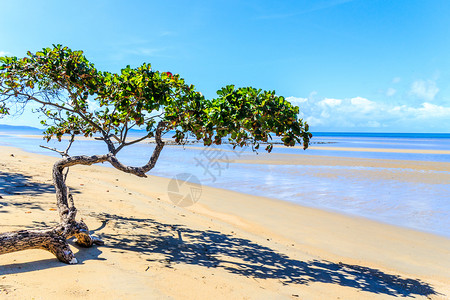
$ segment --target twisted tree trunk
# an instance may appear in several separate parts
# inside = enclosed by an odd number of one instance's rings
[[[39,249],[46,250],[54,254],[60,261],[71,264],[78,263],[67,242],[68,238],[75,237],[78,245],[85,247],[91,247],[95,241],[89,234],[88,226],[82,221],[76,221],[76,210],[72,197],[68,192],[64,179],[63,170],[67,167],[79,164],[86,165],[107,161],[109,155],[102,156],[80,156],[70,157],[57,161],[53,167],[53,182],[56,190],[57,206],[60,218],[60,224],[54,228],[39,230],[24,230],[4,233],[0,235],[0,254],[4,254],[23,250],[34,249]]]
[[[22,230],[0,234],[0,255],[13,252],[31,249],[39,249],[46,250],[52,253],[61,261],[65,263],[72,264],[78,263],[66,240],[74,236],[77,244],[83,247],[90,247],[95,243],[101,244],[102,242],[89,234],[89,230],[86,224],[82,221],[76,221],[76,210],[72,197],[68,192],[63,173],[64,169],[76,165],[90,165],[102,162],[109,162],[114,167],[124,172],[131,173],[140,177],[146,177],[145,173],[152,169],[155,165],[164,144],[161,138],[162,130],[162,126],[158,126],[155,137],[156,141],[156,146],[150,159],[147,164],[141,167],[134,167],[126,166],[119,162],[113,153],[103,155],[66,157],[56,162],[53,167],[53,182],[56,190],[57,206],[60,218],[60,224],[54,228],[39,230]]]

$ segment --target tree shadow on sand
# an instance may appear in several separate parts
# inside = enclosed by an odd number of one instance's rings
[[[232,273],[257,279],[276,279],[285,284],[307,284],[316,282],[336,284],[357,289],[363,291],[392,296],[413,297],[417,295],[429,296],[438,293],[428,284],[417,279],[405,278],[398,275],[392,275],[373,268],[321,260],[302,261],[293,259],[284,254],[246,239],[238,238],[231,235],[209,230],[205,231],[193,230],[180,225],[164,224],[151,219],[141,219],[107,214],[93,215],[101,220],[103,225],[95,230],[105,242],[105,247],[113,248],[119,250],[135,251],[145,255],[152,255],[159,254],[159,261],[167,263],[169,268],[171,263],[183,263],[208,267],[221,268]],[[99,231],[110,221],[117,234],[103,234]],[[127,229],[128,233],[124,234],[122,229]]]
[[[18,173],[4,172],[0,171],[0,207],[0,213],[6,213],[7,211],[1,209],[4,207],[9,207],[29,209],[35,209],[44,210],[38,201],[29,201],[29,199],[21,198],[12,198],[6,199],[5,196],[13,196],[17,195],[24,196],[35,196],[47,193],[54,193],[55,191],[53,185],[43,183],[39,183],[32,180],[32,177]]]
[[[47,193],[54,193],[55,190],[52,184],[48,184],[36,182],[32,180],[32,176],[29,176],[18,173],[4,172],[0,171],[0,194],[7,195],[27,195],[31,196],[36,195]]]
[[[28,201],[23,198],[19,199],[10,199],[6,200],[3,196],[13,196],[17,195],[22,196],[36,196],[47,193],[54,194],[55,192],[54,184],[50,184],[33,181],[32,176],[25,175],[18,173],[4,172],[0,171],[0,208],[8,206],[12,206],[18,208],[35,209],[44,210],[38,201]],[[74,194],[79,193],[78,191],[71,189],[71,193]],[[6,211],[0,210],[0,213]]]

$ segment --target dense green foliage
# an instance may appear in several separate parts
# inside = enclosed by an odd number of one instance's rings
[[[225,137],[234,146],[252,145],[257,149],[260,143],[267,143],[266,151],[272,151],[272,135],[280,136],[284,145],[291,146],[301,143],[307,149],[311,135],[308,131],[308,125],[298,118],[299,108],[291,104],[273,91],[264,91],[250,87],[236,88],[232,85],[226,86],[217,92],[218,98],[209,100],[175,73],[154,71],[148,63],[136,68],[126,67],[118,74],[98,71],[83,55],[83,51],[73,51],[66,47],[59,45],[34,53],[29,52],[24,58],[8,57],[0,57],[0,114],[7,114],[11,104],[24,104],[33,101],[41,104],[41,112],[47,117],[42,122],[46,127],[47,140],[53,137],[60,139],[64,135],[78,135],[91,136],[95,134],[106,140],[112,137],[116,143],[127,145],[127,132],[132,128],[145,128],[147,133],[142,139],[153,136],[157,126],[163,127],[164,131],[175,130],[175,141],[182,144],[190,135],[201,141],[206,145],[220,144]]]

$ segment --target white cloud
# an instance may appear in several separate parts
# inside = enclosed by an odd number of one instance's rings
[[[392,88],[388,88],[386,92],[386,94],[389,98],[390,97],[396,94],[397,90],[396,92],[396,89]]]
[[[3,56],[10,55],[10,53],[5,51],[0,51],[0,56]]]
[[[431,116],[436,117],[449,117],[450,119],[450,107],[445,107],[428,103],[427,104],[426,102],[422,104],[422,108],[418,109],[423,113],[424,118],[425,117]]]
[[[416,80],[411,86],[411,88],[410,93],[415,96],[426,101],[432,101],[435,97],[438,92],[439,92],[439,88],[437,87],[435,82],[431,80],[423,81],[425,80]]]
[[[327,107],[335,107],[341,105],[342,101],[343,100],[330,98],[326,98],[318,102],[318,105],[324,108]]]
[[[287,100],[300,105],[300,116],[307,121],[313,131],[380,131],[403,132],[446,132],[450,131],[450,106],[437,105],[425,101],[418,105],[403,104],[402,105],[376,102],[362,97],[358,97],[343,99],[336,99],[330,98],[318,99],[289,97]]]
[[[322,123],[324,122],[321,119],[313,117],[315,116],[310,116],[306,118],[305,119],[310,126],[316,126],[324,124]]]
[[[444,118],[450,119],[450,107],[446,107],[429,103],[427,102],[423,102],[420,107],[409,107],[405,105],[398,107],[394,108],[396,112],[400,112],[410,117],[415,117],[422,120],[424,119],[433,118],[439,119]]]
[[[309,98],[304,98],[294,97],[290,96],[292,97],[288,97],[285,99],[291,103],[291,104],[299,106],[303,103],[309,100],[307,99]]]
[[[349,100],[354,109],[362,113],[366,113],[372,111],[376,108],[376,103],[367,99],[360,97],[356,97]]]

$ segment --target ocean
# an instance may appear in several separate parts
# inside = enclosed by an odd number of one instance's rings
[[[450,182],[446,182],[445,178],[449,178],[450,170],[415,170],[402,168],[355,166],[309,166],[290,164],[277,165],[273,164],[239,163],[239,159],[244,156],[258,155],[250,149],[233,149],[228,145],[204,147],[200,144],[184,146],[167,145],[163,150],[156,166],[149,174],[171,178],[182,173],[188,173],[197,177],[201,184],[259,196],[264,196],[292,202],[302,205],[363,217],[391,224],[450,237]],[[305,151],[299,148],[274,147],[273,153],[358,158],[405,160],[423,162],[450,163],[450,134],[374,133],[348,133],[329,132],[313,134],[311,148]],[[38,137],[40,130],[27,127],[11,127],[2,125],[0,129],[0,146],[8,146],[17,147],[30,152],[54,156],[59,154],[39,147],[43,145],[65,149],[68,141],[47,143]],[[138,166],[146,163],[154,145],[143,143],[134,145],[120,153],[119,157],[123,163]],[[81,140],[75,143],[70,151],[71,155],[84,154],[90,155],[107,153],[106,147],[102,142]],[[399,176],[405,175],[412,176],[418,172],[425,172],[424,176],[443,178],[437,182],[398,180]],[[355,148],[371,148],[379,151],[349,151]],[[400,152],[407,149],[423,150],[427,153]],[[235,162],[218,161],[215,159],[227,159]],[[393,176],[371,176],[382,173]],[[394,149],[401,150],[397,152],[389,151]]]

